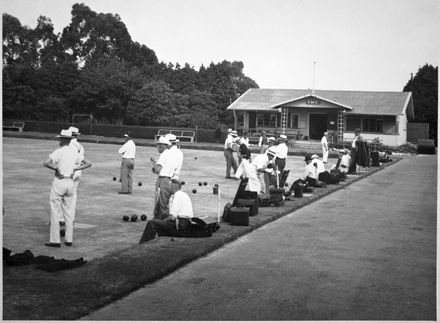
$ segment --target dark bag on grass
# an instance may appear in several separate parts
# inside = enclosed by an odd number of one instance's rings
[[[33,263],[34,261],[34,257],[33,253],[29,250],[26,250],[25,252],[17,254],[7,257],[6,262],[6,266],[14,266],[29,265]]]

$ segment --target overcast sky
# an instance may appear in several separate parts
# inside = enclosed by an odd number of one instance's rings
[[[183,64],[187,63],[196,68],[225,60],[243,62],[245,74],[256,81],[261,88],[291,88],[298,89],[311,88],[329,90],[356,90],[401,91],[412,74],[426,63],[438,66],[440,54],[440,1],[436,0],[124,0],[85,0],[81,1],[63,0],[0,0],[2,11],[18,18],[22,24],[35,28],[38,16],[43,15],[51,19],[57,33],[70,23],[72,4],[84,3],[96,12],[118,14],[126,26],[133,40],[145,45],[155,51],[159,61]]]

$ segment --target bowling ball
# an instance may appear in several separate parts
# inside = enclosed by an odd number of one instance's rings
[[[134,214],[134,215],[131,216],[131,220],[132,222],[136,222],[138,218],[138,216]]]
[[[196,191],[198,190],[194,189],[192,191],[194,194],[198,192]]]
[[[142,186],[142,182],[138,182],[138,186]]]
[[[203,181],[203,185],[207,186],[205,185],[209,184],[205,181],[204,183]]]
[[[144,214],[141,215],[141,220],[144,221],[148,220],[147,219],[147,216]]]
[[[124,215],[123,217],[123,221],[125,222],[129,221],[129,216],[128,215]]]
[[[116,181],[118,179],[115,177],[113,177],[113,181]]]
[[[202,186],[202,182],[199,182],[198,185],[201,186]]]
[[[182,180],[181,185],[185,185],[185,181],[183,181]]]

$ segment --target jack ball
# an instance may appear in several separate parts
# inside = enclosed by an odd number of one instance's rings
[[[136,215],[132,215],[131,217],[131,221],[134,222],[136,222],[138,218],[138,216]]]
[[[118,179],[115,177],[113,177],[113,181],[116,181]]]
[[[123,217],[123,221],[125,222],[129,221],[129,216],[128,215],[124,215]]]
[[[198,192],[196,191],[198,190],[194,189],[192,191],[194,194]]]
[[[138,182],[138,186],[142,186],[142,182]]]
[[[183,181],[182,180],[181,185],[185,185],[185,181]]]
[[[141,215],[141,220],[144,221],[148,220],[147,219],[147,216],[144,214]]]

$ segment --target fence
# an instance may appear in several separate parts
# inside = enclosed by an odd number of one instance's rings
[[[10,121],[22,121],[26,123],[24,131],[28,132],[59,133],[61,129],[66,129],[70,126],[75,126],[79,128],[81,133],[85,135],[92,135],[108,137],[120,137],[129,130],[133,138],[154,139],[159,129],[164,128],[179,130],[190,130],[195,131],[194,127],[190,129],[186,128],[178,128],[162,126],[153,127],[145,126],[118,125],[104,124],[93,124],[90,127],[90,123],[78,123],[72,124],[68,122],[51,122],[43,121],[21,120],[3,120],[4,125],[5,124]],[[215,137],[215,129],[197,129],[196,134],[196,142],[210,142],[214,143],[218,140]],[[221,138],[225,138],[224,134]]]

